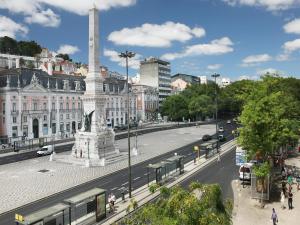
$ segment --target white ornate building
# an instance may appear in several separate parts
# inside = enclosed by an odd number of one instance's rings
[[[25,135],[29,139],[41,137],[55,138],[68,137],[73,136],[74,132],[81,128],[82,120],[82,96],[85,90],[85,86],[84,77],[80,76],[62,75],[51,75],[41,70],[22,68],[16,69],[4,70],[0,72],[0,142],[11,142],[22,139]],[[127,93],[126,80],[113,77],[107,77],[104,81],[104,90],[107,96],[106,114],[107,124],[112,127],[119,126],[127,124]],[[135,92],[130,91],[130,121],[137,121],[137,96]],[[129,88],[131,91],[131,84]]]
[[[0,72],[0,126],[0,134],[1,138],[10,138],[18,140],[21,137],[28,137],[29,139],[43,137],[70,137],[77,129],[81,127],[82,113],[82,108],[81,97],[85,88],[85,84],[82,78],[68,75],[51,76],[42,71],[33,69],[13,69]]]

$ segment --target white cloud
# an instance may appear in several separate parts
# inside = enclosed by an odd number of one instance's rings
[[[227,37],[222,37],[224,38],[214,40],[207,44],[202,44],[187,46],[182,52],[178,53],[169,53],[165,54],[160,58],[167,60],[173,60],[177,58],[181,58],[185,57],[203,55],[220,55],[228,53],[234,51],[232,47],[233,44],[231,40]]]
[[[35,13],[31,15],[25,17],[25,22],[26,22],[30,24],[35,23],[40,24],[46,27],[57,27],[59,26],[61,21],[59,16],[52,11],[51,9],[46,9],[48,10],[43,10],[38,13]]]
[[[300,50],[300,39],[294,39],[296,40],[286,42],[286,44],[285,42],[283,46],[282,46],[284,50],[287,53],[285,54],[289,54],[295,51]]]
[[[9,18],[4,16],[0,16],[0,37],[7,36],[12,37],[10,38],[15,38],[17,34],[23,35],[23,36],[27,34],[28,32],[28,28],[25,26],[21,24],[19,24]]]
[[[286,53],[282,53],[284,54],[279,54],[276,58],[277,61],[288,61],[290,59],[290,55]]]
[[[59,26],[60,22],[60,16],[48,7],[56,8],[60,10],[63,10],[80,15],[87,15],[90,8],[95,4],[98,9],[103,10],[108,10],[114,7],[123,7],[130,6],[135,4],[137,0],[97,0],[99,1],[91,0],[30,0],[0,0],[0,9],[6,9],[13,13],[17,14],[21,14],[25,16],[25,22],[30,23],[35,23],[39,24],[43,26],[51,27],[55,27]]]
[[[113,42],[114,44],[121,45],[137,46],[150,47],[170,47],[174,41],[185,42],[195,37],[199,38],[205,35],[205,30],[199,27],[191,28],[184,24],[176,23],[170,21],[160,25],[156,24],[152,24],[146,23],[139,27],[131,28],[123,28],[122,30],[113,32],[108,36],[108,40]]]
[[[208,65],[207,68],[209,70],[217,70],[221,68],[222,66],[222,64],[211,64],[213,65]]]
[[[261,54],[259,55],[251,55],[247,57],[242,60],[242,66],[246,67],[251,66],[255,66],[263,62],[267,62],[273,59],[272,58],[270,55],[266,54]]]
[[[77,46],[67,45],[61,45],[57,51],[57,53],[59,53],[71,55],[76,53],[76,52],[80,51],[78,47]]]
[[[282,75],[284,74],[284,72],[273,68],[266,68],[268,69],[263,69],[257,70],[257,75],[261,76],[267,74],[267,73],[271,74]]]
[[[283,27],[286,33],[291,33],[300,34],[300,18],[296,19],[295,19],[284,25],[284,27]]]
[[[255,75],[250,75],[252,76],[247,75],[243,75],[239,77],[238,76],[238,80],[258,80],[259,78],[259,76]]]
[[[300,0],[221,0],[232,6],[240,5],[251,6],[261,7],[265,8],[269,11],[273,11],[286,10],[291,8],[300,6]]]
[[[118,65],[124,67],[126,66],[126,62],[124,58],[119,57],[120,52],[119,54],[117,51],[106,49],[104,49],[104,56],[108,57],[110,60],[110,61],[118,63]],[[142,56],[138,54],[137,53],[134,57],[129,59],[128,62],[128,66],[133,69],[139,69],[140,65],[140,61],[142,60]]]

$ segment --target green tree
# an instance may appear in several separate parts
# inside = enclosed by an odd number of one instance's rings
[[[195,182],[190,186],[194,187],[190,191],[182,189],[181,187],[175,187],[171,189],[163,188],[161,190],[164,194],[159,196],[159,197],[154,203],[150,203],[140,209],[128,218],[125,219],[125,224],[138,225],[138,224],[169,225],[200,225],[204,224],[211,225],[219,224],[223,225],[227,225],[231,224],[231,217],[232,205],[225,202],[223,202],[221,189],[219,185],[214,184],[208,185],[200,184]]]
[[[17,44],[18,45],[17,41],[12,38],[11,38],[7,36],[3,36],[5,37],[0,37],[0,52],[6,54],[18,54],[18,48]]]
[[[281,78],[270,76],[265,76],[262,81],[256,83],[256,87],[248,98],[241,115],[240,118],[242,126],[240,129],[240,135],[238,139],[239,143],[247,150],[249,156],[252,157],[259,151],[265,157],[272,153],[280,147],[298,138],[299,120],[299,101],[292,95],[284,90],[280,90],[280,83],[283,78]]]
[[[72,60],[69,56],[68,54],[63,54],[61,53],[55,56],[58,58],[61,58],[68,61],[72,61]]]
[[[181,95],[180,94],[178,95],[174,95],[169,97],[163,102],[162,109],[162,113],[167,116],[174,121],[182,121],[183,116],[184,117],[187,118],[189,117],[188,106],[186,99]]]
[[[215,109],[214,103],[211,97],[210,97],[206,95],[200,95],[194,97],[190,100],[188,105],[189,113],[194,116],[197,120],[202,119],[200,120],[204,120],[206,116],[212,116],[213,113]]]
[[[22,41],[18,42],[18,54],[20,55],[34,57],[38,54],[40,54],[42,50],[41,46],[34,41]]]

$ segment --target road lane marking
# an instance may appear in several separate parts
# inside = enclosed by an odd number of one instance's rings
[[[112,188],[111,191],[118,189],[118,187],[114,187],[116,188]]]
[[[129,183],[127,182],[126,182],[120,186],[124,186]]]
[[[132,179],[135,181],[141,178],[142,177],[138,177],[136,178]]]

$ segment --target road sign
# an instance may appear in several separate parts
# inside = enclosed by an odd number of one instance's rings
[[[242,149],[242,148],[238,146],[236,149],[236,165],[240,166],[245,163],[246,163],[246,151]]]

